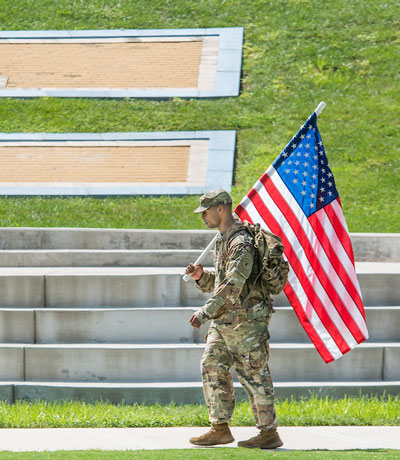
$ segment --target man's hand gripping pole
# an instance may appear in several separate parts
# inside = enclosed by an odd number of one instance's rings
[[[215,243],[218,236],[218,234],[216,234],[212,241],[209,244],[198,258],[194,263],[194,265],[197,265],[202,263],[205,259],[208,254],[213,247]],[[326,104],[325,102],[320,102],[318,106],[315,110],[316,115],[319,116],[323,110],[325,108]],[[189,281],[190,277],[189,275],[185,274],[183,276],[184,281]]]
[[[216,234],[212,240],[204,250],[198,258],[194,263],[194,265],[202,264],[202,263],[205,259],[215,244],[216,240],[217,240],[218,234]],[[183,280],[187,282],[188,280],[189,282],[190,276],[186,274],[184,275],[183,276]]]

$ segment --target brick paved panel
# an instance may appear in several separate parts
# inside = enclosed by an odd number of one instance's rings
[[[135,43],[125,42],[103,43],[0,43],[0,76],[8,77],[7,88],[169,88],[182,88],[197,87],[202,49],[202,39],[193,41],[159,42],[141,42]]]
[[[51,146],[23,147],[19,146],[11,147],[7,146],[0,147],[0,182],[123,182],[185,182],[187,178],[190,147],[191,146],[119,147],[106,146],[102,147],[64,147]]]

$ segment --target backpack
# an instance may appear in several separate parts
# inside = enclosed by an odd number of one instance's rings
[[[287,283],[289,270],[289,264],[283,257],[284,246],[280,237],[264,229],[258,224],[252,224],[246,221],[242,221],[243,225],[254,239],[254,246],[258,254],[259,260],[259,273],[256,278],[255,283],[259,279],[261,279],[262,290],[275,295],[279,294],[283,290]]]

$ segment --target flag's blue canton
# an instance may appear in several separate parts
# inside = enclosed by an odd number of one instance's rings
[[[273,164],[282,179],[303,210],[307,217],[325,206],[338,197],[333,175],[329,166],[320,135],[316,124],[317,116],[314,112],[277,158]]]

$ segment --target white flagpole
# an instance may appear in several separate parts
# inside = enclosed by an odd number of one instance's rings
[[[315,111],[315,112],[318,117],[326,106],[326,103],[324,102],[320,102],[318,106]]]
[[[213,247],[215,243],[218,236],[218,234],[216,234],[212,241],[211,241],[198,258],[194,263],[194,265],[200,264],[204,261],[206,257]],[[316,115],[319,116],[326,106],[326,103],[321,101],[315,110]],[[190,276],[186,274],[182,276],[185,282],[189,281],[190,277]]]
[[[212,240],[204,250],[194,263],[194,265],[201,264],[204,260],[215,244],[216,241],[218,236],[218,233],[217,233]],[[187,282],[190,278],[190,276],[186,274],[184,275],[183,276],[183,280]]]

